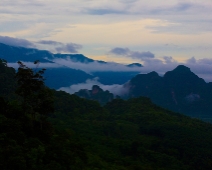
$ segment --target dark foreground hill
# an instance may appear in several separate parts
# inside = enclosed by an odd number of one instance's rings
[[[42,79],[42,72],[33,73],[29,68],[22,67],[14,79],[16,91],[16,95],[19,95],[19,99],[14,98],[6,99],[0,96],[0,168],[6,170],[35,170],[39,169],[46,170],[91,170],[95,169],[104,170],[176,170],[193,170],[212,169],[212,125],[199,120],[194,119],[161,108],[152,103],[149,99],[143,97],[131,99],[127,101],[119,99],[113,100],[103,107],[96,102],[80,98],[75,95],[70,95],[64,92],[51,90],[44,86]],[[6,70],[3,74],[5,78],[9,77],[13,77],[10,70],[4,63],[0,62],[0,67]],[[1,87],[7,86],[9,82],[0,81]],[[14,88],[10,88],[9,93],[14,93]]]
[[[128,101],[117,99],[110,102],[104,107],[100,107],[97,103],[79,98],[73,95],[69,95],[64,92],[56,92],[55,118],[51,119],[55,127],[61,130],[65,128],[70,130],[79,137],[82,141],[83,146],[86,146],[88,166],[95,167],[99,169],[124,169],[135,170],[139,169],[143,170],[150,169],[154,170],[161,169],[207,169],[211,166],[212,150],[211,144],[212,140],[212,125],[175,113],[163,109],[150,102],[150,100],[146,98],[131,99]],[[64,102],[60,101],[64,98]]]

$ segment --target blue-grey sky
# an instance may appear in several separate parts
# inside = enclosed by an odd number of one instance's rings
[[[212,59],[212,0],[170,0],[166,1],[162,0],[75,0],[20,0],[16,1],[12,0],[0,0],[0,42],[22,44],[22,46],[51,50],[52,52],[71,53],[82,53],[86,56],[95,59],[125,63],[139,62],[143,63],[152,61],[156,62],[159,60],[165,62],[173,60],[180,62],[186,62],[193,57],[197,60],[206,59]]]

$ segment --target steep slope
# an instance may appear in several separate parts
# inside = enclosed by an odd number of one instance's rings
[[[88,74],[81,70],[78,70],[66,67],[61,67],[59,68],[48,68],[45,73],[44,75],[46,79],[45,82],[46,84],[49,88],[58,89],[62,87],[68,87],[74,84],[83,83],[88,79],[92,79],[95,77],[92,75]]]
[[[53,63],[49,61],[44,58],[52,58],[52,54],[49,52],[44,50],[30,49],[31,48],[17,47],[11,46],[0,43],[0,52],[1,50],[0,58],[4,59],[9,63],[14,63],[18,61],[33,62],[37,60],[39,60],[40,62],[49,63]]]
[[[130,82],[130,88],[129,97],[133,97],[144,96],[148,97],[155,103],[165,108],[175,111],[187,114],[188,115],[201,118],[207,117],[207,114],[211,116],[212,106],[208,103],[212,102],[211,93],[211,88],[210,84],[205,82],[202,78],[200,78],[192,72],[190,70],[188,67],[181,65],[173,70],[168,72],[161,78],[157,73],[141,74],[133,78]]]

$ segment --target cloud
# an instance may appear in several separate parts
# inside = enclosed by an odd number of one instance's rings
[[[179,63],[175,60],[170,56],[164,56],[163,58],[165,63],[168,64]]]
[[[94,15],[102,15],[121,14],[125,14],[129,11],[126,10],[126,4],[130,4],[125,2],[119,1],[113,1],[112,3],[109,1],[108,0],[104,1],[99,1],[93,0],[92,2],[88,3],[87,2],[87,6],[84,6],[84,12],[85,14]]]
[[[110,22],[116,20],[116,21],[125,20],[125,21],[129,19],[134,20],[138,18],[146,18],[166,20],[173,23],[179,23],[183,25],[184,29],[189,30],[187,27],[192,23],[192,28],[194,25],[201,29],[191,29],[201,32],[207,26],[207,30],[211,28],[209,24],[211,19],[211,7],[212,2],[208,0],[201,0],[201,2],[188,0],[174,0],[170,1],[154,0],[154,2],[150,1],[136,0],[124,0],[120,1],[103,0],[105,1],[94,0],[90,1],[80,0],[65,1],[65,0],[58,1],[54,0],[50,1],[29,0],[31,1],[23,0],[16,1],[10,0],[1,0],[0,5],[0,14],[12,14],[14,15],[25,14],[29,19],[34,20],[34,17],[39,17],[30,25],[34,25],[37,23],[56,23],[52,29],[52,30],[59,25],[64,25],[89,22],[90,18],[88,20],[89,15],[99,15],[100,17],[94,19],[98,21],[104,20],[105,23],[110,20]],[[203,22],[206,21],[204,25],[198,26],[198,22]],[[102,15],[113,15],[113,17],[107,18]],[[7,21],[10,17],[12,16],[7,16]],[[73,17],[69,18],[71,14]],[[207,22],[209,26],[205,25]],[[90,16],[91,18],[96,16]]]
[[[53,50],[55,52],[59,53],[63,52],[74,53],[78,53],[78,50],[82,48],[82,45],[77,44],[73,43],[63,43],[55,41],[49,40],[43,40],[39,41],[36,43],[41,44],[53,47],[52,51]]]
[[[25,39],[15,38],[7,36],[0,36],[0,43],[1,43],[13,46],[29,48],[47,49],[53,52],[60,53],[64,52],[71,53],[78,53],[78,50],[82,48],[82,45],[77,44],[73,43],[63,43],[55,41],[49,40],[43,40],[35,42],[32,42]]]
[[[212,59],[205,58],[201,59],[196,59],[193,57],[189,59],[188,59],[185,64],[187,66],[192,69],[190,70],[192,71],[200,77],[204,79],[207,82],[212,82]]]
[[[105,91],[107,90],[114,94],[115,95],[123,96],[127,94],[128,92],[129,87],[128,87],[127,83],[124,85],[120,85],[116,84],[112,85],[108,85],[100,84],[102,83],[98,82],[98,78],[93,78],[95,79],[90,79],[86,80],[86,82],[85,83],[81,83],[73,85],[72,85],[69,87],[62,87],[59,89],[58,90],[66,91],[67,93],[74,94],[76,92],[77,92],[82,89],[86,89],[91,90],[93,85],[97,85],[102,89]]]
[[[37,43],[47,45],[61,45],[62,43],[56,41],[48,40],[40,40],[42,41],[38,41]]]
[[[155,56],[154,54],[148,51],[146,52],[132,51],[128,48],[125,48],[118,47],[111,49],[109,52],[109,54],[111,54],[123,56],[132,58],[136,59],[140,59],[141,60],[147,58],[154,58]]]
[[[24,39],[14,38],[6,36],[0,36],[0,43],[1,43],[13,46],[22,47],[30,48],[35,47],[35,44],[29,41]]]
[[[154,8],[149,11],[151,13],[149,14],[158,15],[167,14],[171,14],[176,13],[174,14],[181,12],[179,13],[184,13],[188,11],[188,10],[192,8],[196,5],[196,6],[198,5],[193,3],[187,2],[182,2],[184,3],[180,3],[170,4],[162,6],[158,6]]]
[[[88,73],[97,72],[97,71],[102,72],[107,71],[122,72],[126,71],[133,72],[135,71],[140,72],[141,70],[141,68],[139,67],[128,67],[125,65],[117,63],[111,62],[104,63],[100,63],[96,61],[87,63],[75,62],[74,61],[70,59],[70,57],[65,59],[57,58],[53,59],[52,61],[58,64],[63,65],[70,68],[83,70],[84,71]]]
[[[123,48],[118,47],[111,49],[109,53],[111,53],[117,55],[124,55],[125,56],[129,54],[130,52],[131,51],[127,48]]]
[[[114,14],[124,14],[127,12],[118,10],[110,9],[89,9],[91,10],[86,10],[86,13],[93,15],[99,15]]]
[[[56,52],[65,52],[74,53],[78,53],[78,51],[77,50],[82,48],[82,46],[78,44],[71,43],[67,43],[69,44],[61,45],[60,47],[54,48],[58,51]]]
[[[153,58],[156,56],[154,54],[148,51],[146,52],[144,52],[132,51],[130,55],[129,56],[133,58],[137,58],[142,60],[144,58]]]
[[[176,5],[175,8],[176,10],[181,12],[184,11],[185,11],[192,8],[193,6],[194,8],[194,4],[190,3],[180,3]]]
[[[189,59],[185,62],[188,64],[196,64],[196,59],[193,57]]]

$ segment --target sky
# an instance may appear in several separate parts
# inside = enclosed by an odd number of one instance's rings
[[[148,60],[160,60],[165,63],[168,58],[179,62],[186,62],[192,58],[196,60],[211,59],[212,49],[212,0],[170,0],[168,1],[160,0],[86,0],[20,0],[16,1],[12,0],[0,0],[0,42],[15,43],[27,47],[31,47],[50,50],[54,53],[81,53],[90,58],[94,59],[124,63],[131,63],[133,62],[144,63]]]

